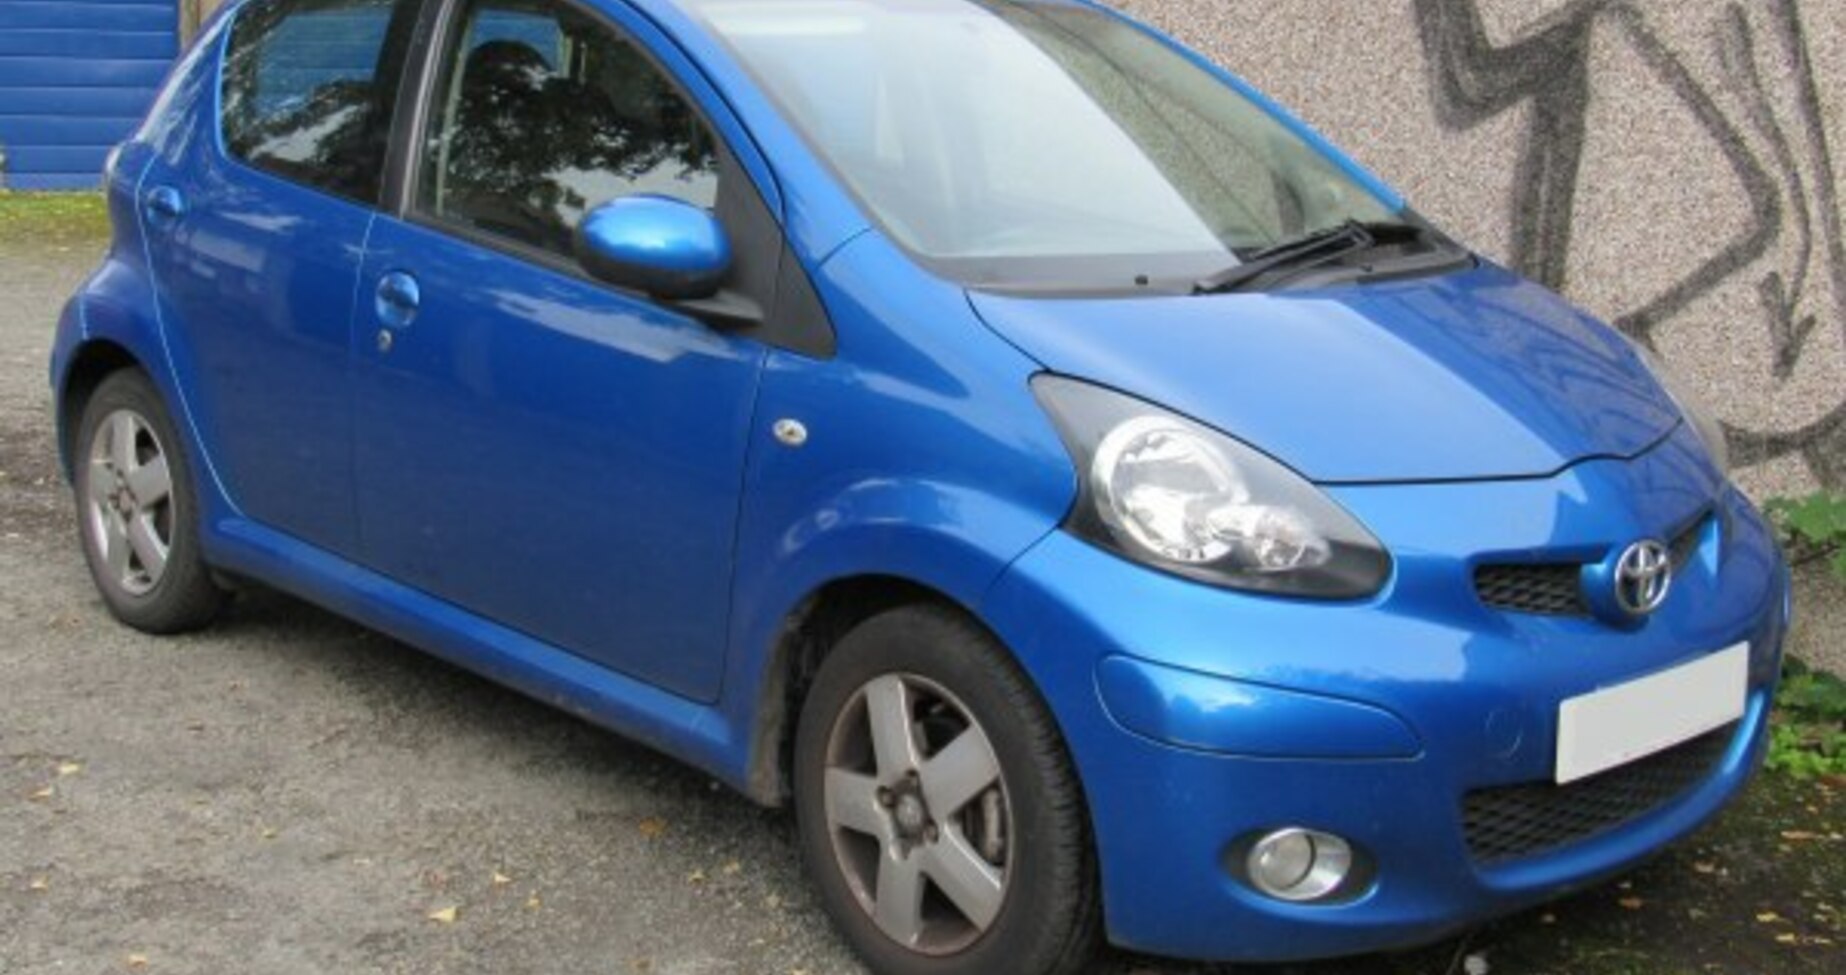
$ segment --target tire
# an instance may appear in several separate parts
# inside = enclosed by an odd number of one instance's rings
[[[130,369],[113,373],[100,384],[85,407],[72,453],[73,483],[82,548],[94,582],[110,612],[124,624],[150,634],[169,635],[202,628],[214,618],[226,599],[202,559],[198,535],[198,508],[195,484],[182,442],[157,390],[142,372]]]
[[[881,975],[1067,975],[1081,970],[1094,954],[1098,924],[1098,886],[1084,800],[1056,726],[1033,686],[994,638],[972,621],[947,608],[919,604],[882,613],[849,632],[825,659],[802,707],[794,755],[794,792],[802,853],[823,905],[853,948]]]

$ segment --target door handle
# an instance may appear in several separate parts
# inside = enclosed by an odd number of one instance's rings
[[[376,289],[375,308],[379,321],[390,329],[401,329],[409,327],[414,321],[420,309],[420,288],[415,277],[403,272],[391,272],[382,277]]]
[[[176,189],[170,186],[158,186],[147,193],[144,202],[145,210],[151,222],[161,225],[169,225],[184,217],[186,210],[186,204],[183,195]]]

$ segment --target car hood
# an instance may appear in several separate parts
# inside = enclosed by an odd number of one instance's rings
[[[1624,339],[1549,291],[1500,268],[1484,266],[1440,277],[1273,294],[1130,298],[1045,298],[970,294],[977,313],[998,333],[1055,372],[1107,385],[1207,423],[1264,450],[1318,483],[1359,483],[1513,478],[1549,475],[1588,457],[1636,457],[1677,425],[1679,412]]]

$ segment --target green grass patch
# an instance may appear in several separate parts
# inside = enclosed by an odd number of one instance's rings
[[[110,233],[109,217],[103,197],[98,193],[53,193],[0,191],[0,246],[64,246],[105,241]]]

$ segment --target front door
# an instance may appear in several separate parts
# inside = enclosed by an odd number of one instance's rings
[[[715,700],[721,684],[734,528],[763,345],[714,330],[680,311],[592,281],[576,269],[572,233],[587,210],[624,194],[665,192],[724,214],[753,190],[698,113],[643,49],[615,26],[553,0],[474,0],[459,4],[442,47],[407,219],[379,217],[365,255],[354,338],[357,485],[365,558],[376,570],[457,606],[616,670],[698,700]]]

